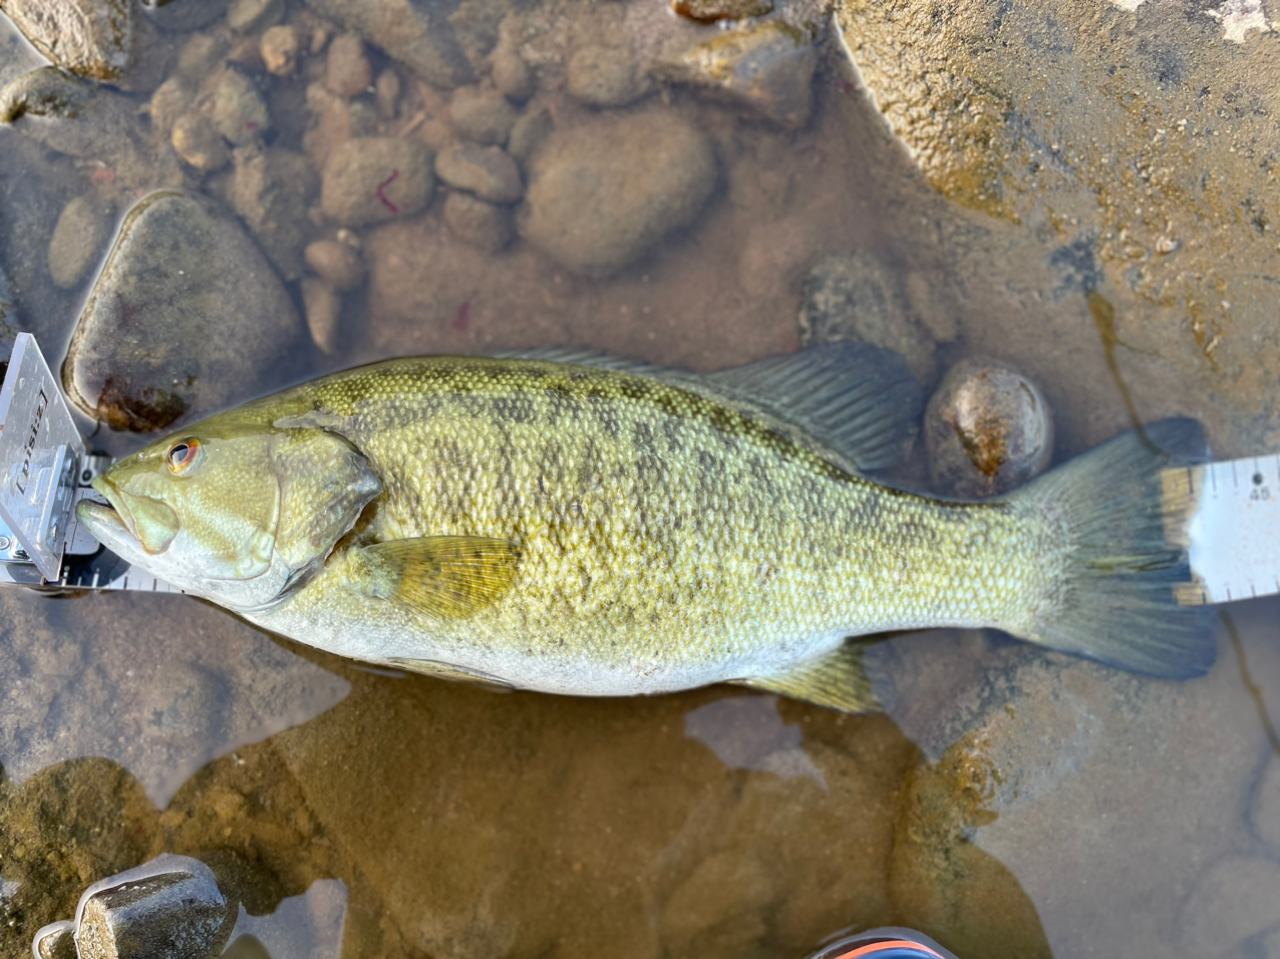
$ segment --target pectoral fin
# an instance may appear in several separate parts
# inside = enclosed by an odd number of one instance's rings
[[[515,576],[518,559],[517,546],[509,540],[483,537],[433,536],[382,543],[361,548],[359,553],[369,567],[368,590],[377,597],[396,600],[430,616],[452,619],[465,618],[497,602],[511,586]]]
[[[847,642],[833,652],[802,662],[784,672],[770,676],[736,680],[735,684],[771,691],[785,696],[848,713],[880,712],[881,707],[873,691],[873,685],[863,663],[863,643]]]
[[[409,671],[442,679],[476,686],[498,692],[510,692],[515,688],[513,684],[485,673],[436,661],[398,657],[388,659],[389,664]]]

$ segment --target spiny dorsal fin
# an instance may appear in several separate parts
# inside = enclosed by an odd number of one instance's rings
[[[834,342],[811,346],[798,352],[707,375],[705,379],[710,384],[759,405],[782,420],[798,426],[816,440],[852,461],[860,469],[883,468],[897,463],[917,431],[924,404],[923,391],[899,354],[872,345],[849,342]]]
[[[736,684],[771,691],[785,696],[848,713],[878,712],[881,708],[873,689],[873,684],[863,664],[863,642],[847,641],[844,645],[829,653],[804,661],[788,670],[768,677],[758,677],[732,681]]]
[[[395,599],[427,615],[453,619],[464,618],[497,602],[507,591],[514,580],[518,558],[517,545],[507,540],[483,537],[432,536],[381,543],[361,548],[360,552],[372,568],[371,593],[382,598]]]
[[[747,365],[708,374],[699,374],[585,349],[559,348],[499,352],[494,357],[565,363],[652,377],[701,394],[712,396],[744,411],[756,410],[781,423],[794,427],[861,470],[884,468],[898,463],[917,430],[924,405],[923,391],[899,354],[872,345],[841,341],[814,345],[792,354],[770,357]]]

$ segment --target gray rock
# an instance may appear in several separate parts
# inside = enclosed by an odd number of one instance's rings
[[[897,277],[873,252],[861,250],[846,254],[832,254],[822,259],[811,271],[805,283],[799,321],[802,341],[806,344],[842,340],[865,342],[892,350],[902,355],[917,378],[927,385],[933,381],[936,371],[934,356],[935,344],[909,310],[900,289]]]
[[[507,142],[507,152],[522,163],[527,163],[534,153],[554,127],[554,122],[549,109],[544,106],[529,108],[519,118],[513,127]]]
[[[71,73],[101,81],[115,81],[123,75],[131,63],[133,38],[132,4],[127,0],[0,0],[0,8],[35,47],[56,64]]]
[[[532,70],[520,54],[514,41],[504,36],[493,51],[490,58],[491,72],[491,79],[496,89],[511,101],[522,102],[532,96],[535,86]]]
[[[310,116],[309,127],[303,138],[303,147],[322,168],[335,147],[354,138],[375,136],[377,132],[377,115],[369,104],[362,100],[350,101],[330,93],[320,82],[307,85],[306,102]]]
[[[812,112],[812,81],[817,62],[817,51],[808,32],[778,20],[763,20],[729,31],[684,53],[675,61],[664,66],[660,73],[669,80],[688,84],[746,109],[752,114],[789,129],[798,129],[806,125]]]
[[[80,959],[206,959],[219,953],[229,937],[236,918],[238,905],[228,900],[208,866],[190,857],[163,854],[150,862],[94,884],[84,894],[77,909],[75,939]]]
[[[321,193],[321,205],[326,217],[341,225],[351,227],[362,226],[411,215],[423,209],[431,197],[434,185],[430,150],[417,140],[385,137],[368,137],[349,140],[333,149],[325,165]]]
[[[437,87],[446,89],[474,80],[474,71],[460,43],[450,18],[457,6],[444,0],[381,0],[376,4],[363,0],[306,0],[309,7],[322,16],[339,22],[402,63],[425,81]]]
[[[153,93],[148,106],[152,129],[162,134],[168,134],[179,117],[188,112],[195,98],[195,94],[182,77],[176,75],[164,81]]]
[[[143,198],[128,212],[76,326],[64,368],[64,383],[70,400],[88,415],[103,419],[115,429],[162,430],[183,417],[203,415],[254,388],[261,376],[297,338],[301,328],[290,299],[263,255],[234,220],[205,200],[174,191],[160,191]]]
[[[186,163],[201,172],[212,172],[225,167],[230,161],[231,155],[211,119],[202,113],[185,113],[174,122],[170,138],[173,149]]]
[[[311,277],[302,279],[301,286],[305,320],[313,342],[327,355],[333,355],[338,349],[338,339],[341,310],[341,299],[336,290],[324,280]]]
[[[167,150],[154,154],[133,100],[75,77],[55,67],[45,67],[22,76],[0,89],[0,124],[14,124],[15,130],[60,153],[97,162],[110,169],[116,182],[131,188],[152,188],[182,182],[177,158]]]
[[[254,82],[236,69],[228,68],[222,74],[214,86],[211,117],[219,133],[233,144],[239,146],[254,142],[270,129],[271,123],[266,103]]]
[[[194,30],[207,26],[222,17],[227,8],[228,0],[140,0],[141,8],[154,23],[163,30],[181,32]]]
[[[1280,865],[1271,859],[1230,856],[1216,862],[1205,869],[1183,906],[1177,928],[1181,947],[1190,955],[1211,956],[1224,954],[1250,937],[1280,925]]]
[[[80,196],[68,202],[60,215],[49,246],[48,257],[49,273],[55,284],[65,290],[78,285],[102,255],[109,236],[111,223],[109,214],[95,198]]]
[[[269,72],[278,76],[291,76],[296,70],[301,50],[301,41],[296,28],[291,25],[272,26],[263,33],[260,43],[260,52],[264,65]]]
[[[499,204],[515,203],[523,196],[524,190],[519,171],[514,160],[499,147],[483,147],[463,142],[444,149],[435,158],[435,173],[442,181],[458,189],[469,191],[482,200]]]
[[[1280,856],[1280,758],[1272,756],[1266,763],[1251,798],[1249,809],[1249,820],[1256,837],[1265,844],[1273,855]]]
[[[226,16],[227,25],[236,33],[245,34],[257,33],[280,22],[285,12],[284,0],[232,0]]]
[[[303,271],[302,250],[315,229],[307,213],[319,192],[319,178],[312,163],[306,156],[278,147],[262,148],[252,145],[234,151],[235,170],[231,181],[228,199],[232,207],[250,229],[271,261],[286,280],[296,279]]]
[[[360,37],[355,34],[347,33],[334,38],[327,51],[324,85],[327,90],[337,96],[349,99],[363,93],[371,86],[373,79],[372,68]]]
[[[325,239],[308,244],[304,252],[306,263],[315,273],[341,292],[352,292],[363,284],[366,274],[366,266],[359,252],[351,244],[337,240]]]
[[[1041,391],[1022,373],[1002,362],[983,357],[969,357],[951,368],[928,403],[925,416],[925,446],[934,489],[948,495],[977,498],[995,495],[1021,485],[1048,468],[1053,454],[1053,423],[1051,410]]]
[[[668,111],[652,111],[631,115],[600,115],[569,130],[553,132],[533,159],[526,195],[518,220],[519,233],[569,270],[587,275],[606,276],[638,260],[674,231],[689,226],[703,209],[717,183],[717,163],[709,140],[700,130]]]
[[[179,51],[176,64],[177,75],[195,85],[200,84],[219,68],[230,51],[230,40],[222,31],[215,33],[198,33],[189,38],[182,46]],[[203,0],[194,0],[194,5],[199,6]],[[189,6],[193,0],[188,0]]]
[[[37,931],[33,939],[33,952],[36,959],[78,959],[74,939],[74,923],[64,920],[44,926]]]
[[[482,201],[469,194],[451,192],[444,203],[443,216],[451,231],[462,240],[489,253],[496,253],[505,247],[511,240],[514,234],[514,226],[510,209]]]
[[[573,98],[586,105],[598,107],[621,107],[636,101],[649,91],[649,85],[641,75],[637,64],[629,49],[622,47],[611,47],[588,45],[574,52],[567,65],[567,90]]]
[[[506,142],[517,119],[517,113],[503,95],[496,90],[480,87],[461,87],[454,92],[449,105],[450,117],[459,136],[484,145],[500,145]]]

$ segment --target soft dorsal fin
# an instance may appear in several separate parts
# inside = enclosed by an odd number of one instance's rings
[[[875,346],[850,342],[816,344],[800,351],[709,374],[699,374],[583,349],[539,349],[492,354],[501,358],[537,360],[587,366],[656,378],[690,390],[722,399],[743,410],[757,410],[780,422],[796,428],[862,470],[884,468],[898,463],[917,431],[924,404],[923,391],[899,354]]]
[[[880,469],[897,463],[916,434],[924,405],[923,391],[898,353],[866,344],[847,342],[817,344],[792,354],[772,357],[743,366],[706,375],[707,382],[745,400],[755,402],[783,421],[794,424],[816,440],[852,461],[860,469]]]
[[[874,692],[872,681],[864,665],[863,654],[865,642],[847,641],[832,652],[802,662],[783,672],[764,677],[755,677],[732,681],[736,684],[770,691],[792,698],[848,713],[879,712],[881,706]]]
[[[487,537],[431,536],[382,543],[359,548],[358,554],[368,567],[363,586],[367,592],[380,598],[396,600],[430,616],[455,619],[467,617],[497,602],[512,585],[519,555],[516,545],[510,541]]]

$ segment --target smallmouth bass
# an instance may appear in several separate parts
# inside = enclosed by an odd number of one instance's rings
[[[656,694],[719,682],[743,683],[850,712],[876,708],[857,635],[935,626],[994,627],[1043,646],[1159,676],[1182,677],[1204,673],[1215,655],[1207,610],[1176,606],[1173,587],[1189,580],[1184,533],[1193,504],[1163,490],[1161,468],[1204,457],[1199,425],[1174,419],[1110,442],[1005,496],[974,503],[948,501],[880,485],[863,472],[892,463],[916,426],[923,397],[900,358],[871,346],[832,344],[714,374],[698,375],[579,352],[546,350],[523,358],[439,357],[393,360],[329,376],[209,418],[112,465],[94,484],[110,505],[81,502],[78,517],[108,548],[172,584],[217,603],[274,632],[343,656],[439,675],[570,695]]]

